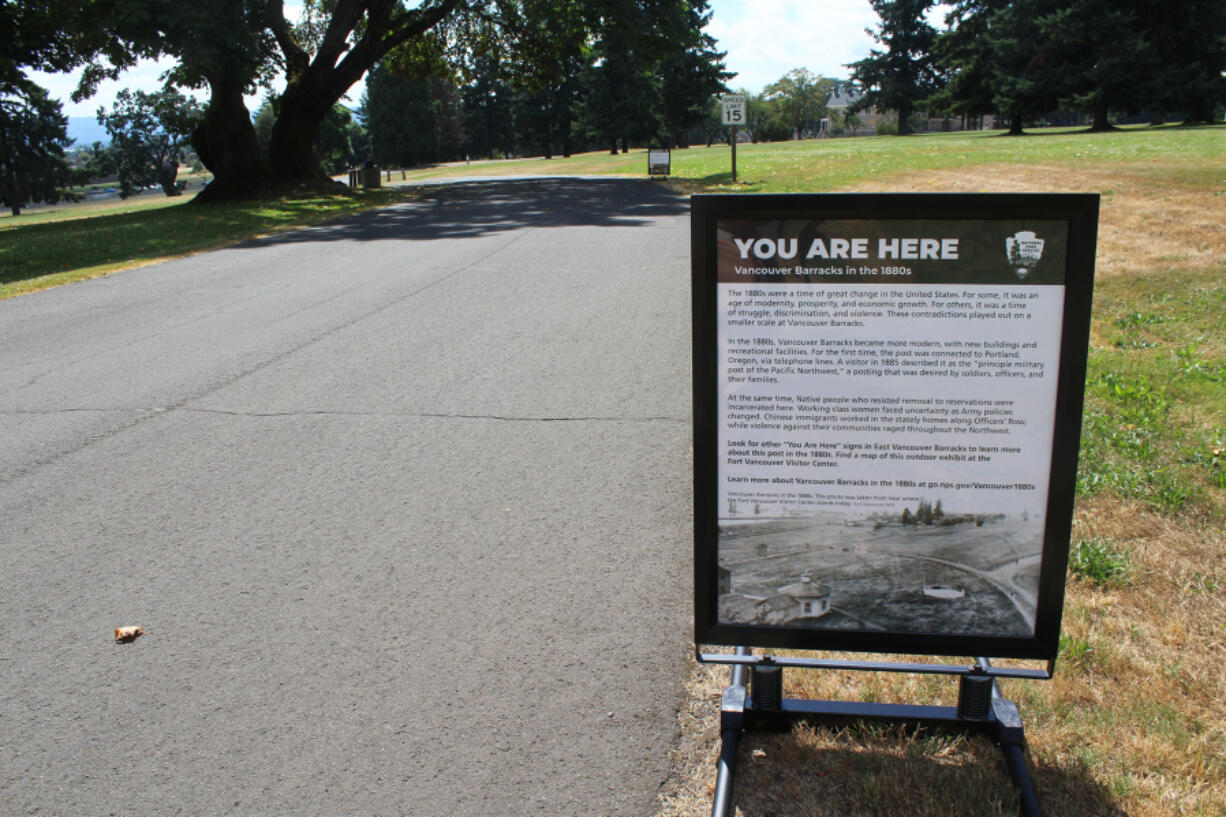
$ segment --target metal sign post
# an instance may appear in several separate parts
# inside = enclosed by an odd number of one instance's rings
[[[995,690],[997,677],[1051,679],[1059,642],[1086,367],[1098,205],[1096,194],[844,194],[783,196],[709,195],[692,197],[695,462],[695,644],[975,657],[972,665],[843,661],[700,652],[699,661],[744,667],[725,692],[723,734],[800,719],[832,723],[873,720],[990,734],[1005,751],[1027,815],[1039,814],[1021,758],[1022,726],[1016,707]],[[959,678],[958,707],[784,700],[783,667],[939,674]],[[1046,670],[991,666],[990,657],[1047,661]]]
[[[730,137],[732,182],[735,183],[737,179],[737,170],[736,153],[738,130],[738,126],[745,123],[747,119],[746,113],[747,97],[743,94],[729,94],[721,97],[722,111],[722,124],[731,127]]]

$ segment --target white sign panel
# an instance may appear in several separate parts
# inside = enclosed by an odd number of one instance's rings
[[[744,94],[730,94],[722,96],[722,124],[726,126],[742,126],[747,122],[746,111],[747,100]]]

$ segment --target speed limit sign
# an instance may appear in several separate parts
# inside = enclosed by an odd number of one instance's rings
[[[728,94],[721,97],[722,107],[722,124],[726,126],[737,126],[744,125],[746,121],[746,96],[742,94]]]

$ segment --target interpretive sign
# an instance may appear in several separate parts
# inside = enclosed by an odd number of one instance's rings
[[[666,147],[651,147],[648,151],[648,170],[649,176],[666,176],[670,175],[671,169],[671,150]]]
[[[1096,194],[849,195],[695,196],[692,201],[695,406],[696,642],[710,644],[1052,659],[1058,644],[1082,407],[1098,205]]]

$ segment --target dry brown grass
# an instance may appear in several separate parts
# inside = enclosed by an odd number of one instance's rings
[[[1225,261],[1222,232],[1226,221],[1226,197],[1219,193],[1223,181],[1207,168],[1199,181],[1185,178],[1185,165],[1167,166],[1152,163],[1121,168],[1108,168],[1031,165],[995,165],[930,171],[892,179],[885,183],[857,185],[857,191],[934,192],[1096,192],[1102,195],[1096,270],[1098,276],[1141,271],[1151,272],[1176,267],[1192,270],[1214,268]],[[1173,176],[1179,187],[1172,187]]]
[[[1108,587],[1070,578],[1063,629],[1070,644],[1052,682],[1003,681],[1003,692],[1017,702],[1026,721],[1029,765],[1046,815],[1125,815],[1129,817],[1218,816],[1226,814],[1226,596],[1210,586],[1226,582],[1226,534],[1212,527],[1168,519],[1141,507],[1106,498],[1082,504],[1077,511],[1074,536],[1102,536],[1124,545],[1134,570],[1128,583]],[[897,731],[842,731],[801,726],[787,734],[749,734],[742,744],[737,781],[737,814],[743,817],[810,817],[816,815],[1005,815],[1017,813],[1015,795],[997,750],[987,740],[944,737],[918,739]],[[710,813],[719,745],[717,700],[728,677],[727,667],[694,667],[688,703],[680,716],[683,738],[675,758],[677,772],[664,792],[659,817],[691,817]],[[933,676],[789,670],[785,691],[788,696],[953,705],[957,683]]]
[[[1029,765],[1045,815],[1077,817],[1221,817],[1226,814],[1226,535],[1218,521],[1200,514],[1173,518],[1149,507],[1104,495],[1077,503],[1073,539],[1101,538],[1124,551],[1131,569],[1124,579],[1104,585],[1070,576],[1065,601],[1062,654],[1053,681],[1003,681],[1003,693],[1017,702],[1026,723]],[[840,731],[799,727],[782,735],[748,734],[741,747],[735,802],[740,817],[808,817],[818,815],[1007,815],[1017,813],[1015,795],[997,750],[982,739],[922,738],[890,731]],[[990,166],[926,172],[857,188],[899,191],[1096,191],[1102,193],[1097,267],[1099,276],[1220,268],[1226,260],[1226,198],[1193,169],[1152,164],[1118,167]],[[675,772],[663,791],[658,817],[687,817],[710,814],[719,744],[718,695],[728,679],[727,667],[694,666],[690,674],[689,702],[679,716],[684,737],[674,756]],[[932,676],[788,670],[785,689],[787,696],[950,705],[956,698],[956,682]]]

